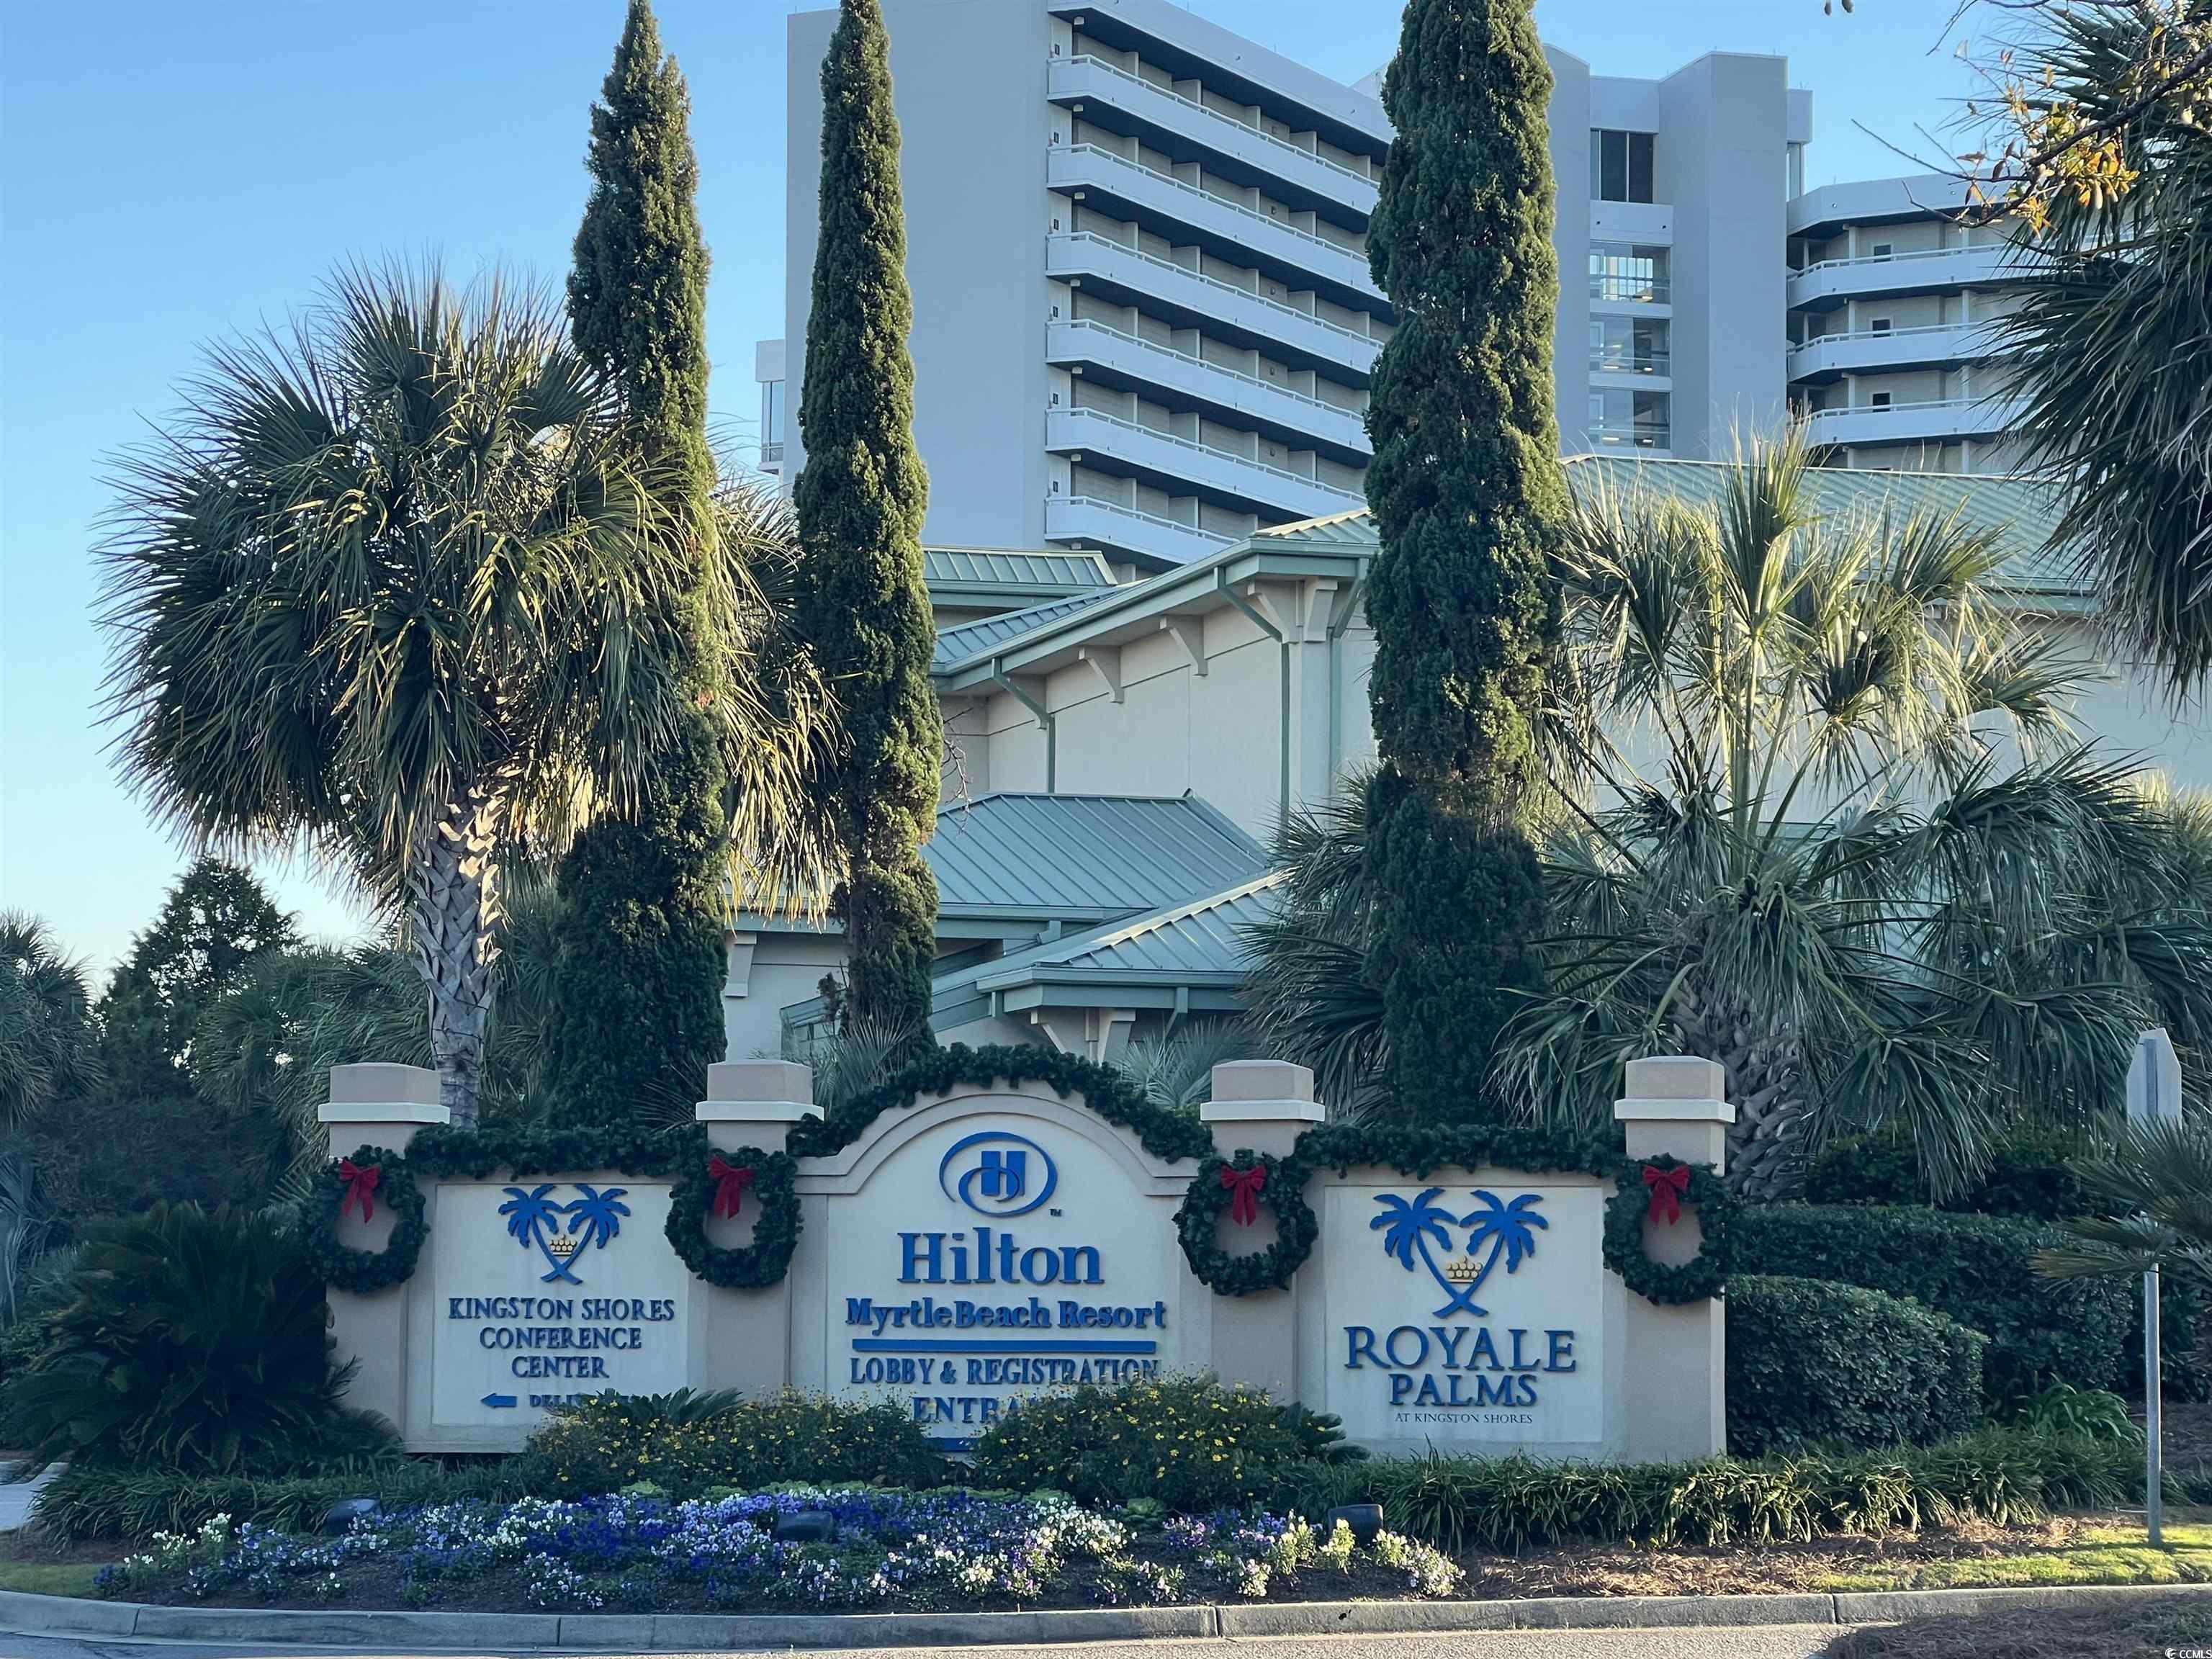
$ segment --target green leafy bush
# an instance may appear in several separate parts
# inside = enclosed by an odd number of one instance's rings
[[[23,1434],[34,1461],[168,1468],[206,1473],[288,1473],[319,1459],[388,1452],[391,1432],[338,1404],[347,1371],[331,1364],[325,1296],[296,1243],[265,1219],[244,1211],[158,1203],[144,1215],[98,1224],[88,1230],[69,1284],[70,1301],[47,1319],[48,1340],[27,1369],[8,1381],[9,1419]]]
[[[1732,1452],[1749,1455],[1823,1445],[1853,1448],[1928,1443],[1965,1433],[1982,1417],[1984,1336],[1937,1313],[1875,1291],[1820,1279],[1738,1274],[1726,1296],[1728,1439]]]
[[[2010,1419],[2016,1426],[2045,1433],[2077,1435],[2095,1439],[2142,1443],[2143,1431],[2130,1419],[2124,1400],[2108,1390],[2076,1389],[2063,1383],[2055,1383],[2019,1401]]]
[[[2037,1275],[2031,1261],[2037,1251],[2059,1242],[2060,1233],[2050,1224],[2014,1218],[1961,1214],[1916,1206],[1778,1204],[1746,1208],[1737,1219],[1735,1243],[1741,1272],[1839,1281],[1917,1301],[1989,1337],[1985,1382],[1991,1400],[2017,1399],[2057,1380],[2083,1387],[2106,1387],[2119,1378],[2132,1311],[2129,1287],[2110,1280],[2052,1281]]]
[[[945,1480],[950,1468],[910,1416],[891,1403],[854,1404],[793,1391],[753,1401],[679,1391],[678,1395],[641,1400],[605,1395],[560,1409],[532,1436],[522,1460],[529,1490],[565,1496],[610,1492],[644,1481],[678,1497],[694,1496],[711,1487],[860,1481],[926,1488]]]
[[[1295,1407],[1283,1407],[1258,1390],[1227,1388],[1205,1376],[1146,1379],[1112,1389],[1089,1385],[1023,1401],[985,1431],[975,1449],[975,1477],[984,1486],[1016,1490],[1055,1488],[1093,1504],[1152,1497],[1175,1510],[1200,1510],[1246,1503],[1268,1491],[1283,1469],[1325,1461],[1331,1440],[1316,1437],[1314,1425],[1332,1434],[1334,1425]]]
[[[1994,1429],[1934,1446],[1752,1460],[1722,1457],[1684,1464],[1630,1464],[1446,1456],[1288,1468],[1261,1498],[1271,1507],[1314,1516],[1339,1503],[1380,1503],[1389,1527],[1449,1551],[1475,1547],[1506,1552],[1565,1540],[1711,1547],[1744,1540],[1867,1534],[1972,1520],[2014,1525],[2057,1510],[2111,1507],[2140,1489],[2141,1456],[2125,1445],[2072,1435]],[[2168,1495],[2181,1502],[2190,1488],[2169,1477]]]
[[[266,1478],[197,1474],[170,1469],[135,1469],[91,1464],[72,1465],[43,1488],[36,1502],[35,1520],[40,1532],[66,1545],[96,1540],[144,1540],[157,1531],[191,1534],[218,1515],[284,1530],[314,1531],[337,1502],[370,1496],[388,1505],[477,1498],[505,1503],[531,1493],[521,1459],[490,1458],[454,1469],[427,1459],[391,1458],[329,1473]]]

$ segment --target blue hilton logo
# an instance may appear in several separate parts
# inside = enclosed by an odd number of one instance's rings
[[[1000,1219],[1026,1214],[1046,1204],[1057,1187],[1057,1170],[1051,1158],[1037,1144],[1010,1132],[994,1130],[970,1134],[956,1142],[941,1159],[939,1174],[940,1188],[947,1197],[981,1214]]]

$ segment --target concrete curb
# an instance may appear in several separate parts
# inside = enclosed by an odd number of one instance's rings
[[[457,1649],[469,1651],[684,1652],[732,1649],[952,1646],[1340,1634],[1407,1634],[1531,1629],[1613,1629],[1881,1624],[1928,1614],[1973,1613],[2016,1606],[2091,1606],[2132,1598],[2188,1595],[2212,1601],[2212,1584],[1722,1595],[1540,1598],[1486,1601],[1351,1601],[966,1613],[811,1615],[571,1614],[179,1607],[0,1592],[0,1635],[270,1644],[341,1649]]]

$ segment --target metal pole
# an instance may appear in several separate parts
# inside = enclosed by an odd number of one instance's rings
[[[2161,1516],[2161,1372],[2159,1269],[2154,1266],[2143,1276],[2144,1297],[2147,1502],[2148,1541],[2152,1547],[2162,1547]]]

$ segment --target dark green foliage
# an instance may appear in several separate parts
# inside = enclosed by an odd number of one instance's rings
[[[1733,1454],[1753,1456],[1819,1446],[1854,1448],[1928,1443],[1966,1432],[1981,1419],[1984,1337],[1937,1313],[1875,1291],[1820,1279],[1739,1274],[1726,1297],[1728,1441]]]
[[[913,437],[913,374],[907,343],[912,317],[887,39],[878,0],[845,0],[822,66],[820,216],[799,419],[805,457],[793,491],[804,557],[800,625],[844,714],[846,741],[827,793],[848,869],[836,905],[848,931],[849,1006],[854,1017],[926,1032],[937,905],[934,878],[918,850],[933,830],[942,760],[941,722],[928,673],[935,640],[919,544],[928,484]]]
[[[1212,1152],[1212,1135],[1193,1115],[1152,1104],[1115,1070],[1040,1046],[1023,1044],[974,1048],[957,1044],[927,1050],[896,1074],[822,1118],[806,1120],[793,1129],[788,1148],[794,1156],[824,1157],[854,1143],[885,1111],[909,1109],[919,1098],[963,1085],[988,1087],[996,1083],[1042,1082],[1063,1097],[1077,1095],[1097,1116],[1134,1132],[1146,1150],[1161,1159],[1203,1158]]]
[[[1311,1167],[1295,1158],[1283,1159],[1240,1148],[1232,1159],[1208,1158],[1200,1163],[1176,1217],[1179,1242],[1193,1273],[1218,1294],[1240,1296],[1287,1286],[1310,1255],[1318,1232],[1318,1219],[1302,1193]],[[1230,1233],[1231,1248],[1223,1246],[1221,1227],[1232,1208],[1232,1192],[1222,1182],[1224,1173],[1249,1170],[1256,1165],[1264,1171],[1257,1200],[1272,1217],[1277,1237],[1263,1249],[1235,1249],[1236,1233]]]
[[[1987,1166],[1968,1188],[1944,1202],[1942,1208],[1960,1212],[2024,1216],[2051,1220],[2086,1212],[2090,1206],[2078,1176],[2068,1167],[2069,1148],[2050,1137],[2011,1138],[1994,1146]],[[1927,1201],[1923,1175],[1911,1144],[1892,1134],[1843,1138],[1828,1142],[1808,1163],[1805,1194],[1820,1202],[1911,1205]]]
[[[266,951],[292,949],[299,941],[294,920],[275,905],[249,871],[210,857],[201,857],[171,890],[152,927],[137,938],[99,1006],[108,1085],[117,1091],[155,1097],[191,1091],[190,1052],[199,1022],[216,1000],[237,984],[246,969]]]
[[[566,1114],[611,1122],[650,1109],[681,1109],[703,1095],[706,1067],[724,1051],[720,874],[726,866],[727,767],[713,724],[695,703],[684,713],[629,810],[605,817],[583,832],[560,867],[559,889],[568,905],[556,959],[550,1057],[553,1086]],[[665,58],[647,0],[632,0],[615,59],[591,116],[591,191],[576,241],[568,290],[572,335],[580,354],[613,380],[664,501],[708,545],[715,474],[705,427],[708,374],[704,315],[708,260],[696,210],[697,166],[689,132],[688,89],[672,58]],[[685,671],[695,688],[708,687],[719,665],[695,659]]]
[[[729,1248],[711,1243],[703,1231],[713,1212],[718,1183],[711,1176],[713,1153],[700,1157],[694,1139],[695,1161],[681,1173],[672,1192],[665,1233],[677,1254],[695,1275],[723,1288],[757,1289],[778,1283],[786,1277],[802,1229],[802,1216],[795,1188],[796,1162],[785,1152],[770,1153],[755,1146],[732,1149],[723,1156],[731,1165],[755,1172],[751,1192],[739,1198],[755,1218],[749,1243]]]
[[[1992,1402],[2031,1394],[2051,1381],[2097,1389],[2118,1382],[2133,1303],[2126,1285],[2106,1280],[2051,1281],[2036,1274],[2032,1258],[2063,1238],[2056,1228],[2030,1220],[1905,1207],[1779,1204],[1746,1207],[1737,1219],[1737,1261],[1744,1271],[1840,1281],[1917,1301],[1989,1337],[1985,1382]]]
[[[432,1461],[388,1455],[353,1461],[324,1473],[268,1476],[208,1475],[161,1468],[135,1469],[90,1464],[73,1465],[41,1491],[35,1512],[39,1531],[66,1545],[96,1540],[146,1540],[155,1532],[191,1533],[217,1515],[276,1529],[312,1532],[319,1528],[331,1506],[349,1497],[373,1496],[386,1504],[473,1499],[506,1503],[529,1494],[523,1459],[497,1458],[453,1468]]]
[[[1368,240],[1375,276],[1396,311],[1399,326],[1378,361],[1368,422],[1376,453],[1365,484],[1382,541],[1366,598],[1377,641],[1370,691],[1382,767],[1367,807],[1380,909],[1374,963],[1400,1109],[1417,1121],[1462,1121],[1498,1115],[1487,1075],[1497,1033],[1539,978],[1529,941],[1541,930],[1536,861],[1516,821],[1537,772],[1537,725],[1559,625],[1557,592],[1545,579],[1568,513],[1553,406],[1553,342],[1557,283],[1546,108],[1552,83],[1528,0],[1411,0],[1383,96],[1395,130]]]
[[[427,1232],[424,1196],[403,1158],[387,1149],[364,1146],[331,1161],[316,1179],[301,1218],[300,1237],[309,1270],[326,1286],[368,1295],[407,1280],[415,1271]],[[380,1249],[365,1249],[340,1242],[339,1228],[348,1212],[367,1221],[380,1210],[392,1217],[391,1231]],[[343,1169],[349,1162],[357,1170],[374,1171],[375,1184],[365,1196],[370,1214],[366,1218]]]
[[[36,1459],[234,1474],[271,1472],[342,1446],[374,1449],[389,1437],[368,1431],[337,1404],[345,1374],[331,1364],[323,1291],[296,1243],[264,1219],[241,1211],[158,1203],[145,1215],[89,1228],[70,1282],[71,1301],[50,1318],[51,1340],[30,1369],[9,1382],[10,1413]]]
[[[528,1491],[572,1497],[611,1492],[648,1480],[676,1497],[693,1497],[716,1486],[754,1488],[781,1482],[830,1483],[859,1481],[927,1487],[942,1482],[951,1472],[909,1413],[893,1402],[849,1403],[819,1395],[790,1393],[740,1403],[721,1396],[645,1408],[611,1395],[560,1409],[532,1437],[522,1460]]]
[[[1508,1551],[1571,1540],[1707,1547],[1758,1540],[1860,1534],[1975,1520],[2008,1526],[2038,1519],[2052,1510],[2114,1506],[2141,1490],[2140,1450],[2084,1437],[1989,1431],[1936,1445],[1853,1454],[1826,1453],[1756,1461],[1719,1457],[1687,1464],[1554,1463],[1522,1457],[1387,1459],[1346,1467],[1288,1466],[1266,1501],[1315,1516],[1339,1503],[1379,1502],[1391,1527],[1450,1551],[1474,1547]]]
[[[32,1126],[23,1136],[57,1241],[76,1237],[95,1219],[140,1212],[161,1198],[211,1206],[230,1202],[251,1205],[264,1201],[271,1168],[281,1169],[288,1151],[283,1126],[267,1114],[237,1112],[198,1094],[174,1091],[152,1096],[102,1091],[68,1100],[65,1107]]]
[[[1316,1419],[1277,1404],[1260,1390],[1225,1388],[1207,1377],[1152,1378],[1110,1389],[1088,1385],[1025,1401],[993,1424],[976,1443],[974,1469],[979,1484],[1015,1490],[1054,1489],[1091,1504],[1149,1498],[1182,1512],[1247,1504],[1267,1493],[1284,1469],[1327,1454],[1333,1442],[1312,1433]]]

